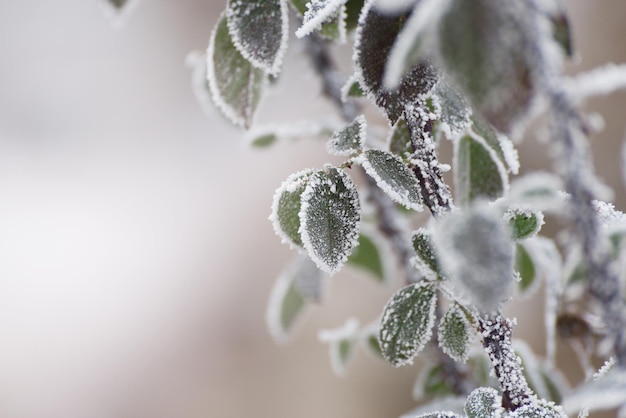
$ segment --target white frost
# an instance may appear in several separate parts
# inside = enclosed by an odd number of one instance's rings
[[[352,359],[355,353],[356,343],[359,337],[358,329],[359,325],[358,319],[353,318],[349,318],[343,326],[335,329],[323,329],[318,332],[318,339],[322,342],[329,344],[329,349],[331,365],[333,372],[339,376],[345,376],[348,364]]]
[[[353,122],[341,129],[334,131],[326,147],[328,152],[333,155],[342,156],[349,156],[356,153],[362,149],[365,145],[367,133],[367,123],[364,115],[358,115]]]
[[[610,63],[568,79],[564,80],[564,87],[566,91],[572,99],[581,101],[596,96],[610,94],[618,90],[626,89],[626,64],[622,64],[618,65]]]
[[[408,10],[413,7],[418,0],[373,0],[375,7],[382,13],[392,14],[396,14],[404,12]]]
[[[306,4],[307,9],[303,17],[303,22],[300,28],[296,30],[296,35],[298,38],[302,38],[321,28],[322,24],[331,19],[339,13],[339,20],[345,20],[345,10],[342,11],[347,0],[311,0]],[[344,31],[344,41],[345,39],[345,29]]]

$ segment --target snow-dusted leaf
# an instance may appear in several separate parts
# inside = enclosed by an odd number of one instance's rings
[[[449,280],[478,308],[484,312],[490,312],[497,308],[508,297],[513,278],[514,247],[508,231],[502,222],[500,212],[487,204],[481,204],[468,209],[451,213],[441,217],[435,225],[432,236],[442,269]]]
[[[347,174],[333,167],[328,166],[323,170],[318,171],[311,176],[301,197],[300,224],[299,232],[304,246],[312,260],[317,264],[320,269],[329,273],[336,273],[343,265],[358,242],[358,238],[360,219],[360,205],[358,195],[354,184]]]
[[[456,413],[448,411],[440,411],[436,412],[428,413],[416,416],[415,418],[462,418],[462,416],[456,414]]]
[[[479,387],[470,393],[466,401],[464,408],[468,418],[498,418],[502,416],[504,411],[501,405],[501,397],[495,389],[486,387]]]
[[[402,117],[397,120],[392,129],[392,131],[388,141],[390,152],[404,159],[409,157],[412,153],[410,132],[407,124],[404,118]]]
[[[539,231],[544,223],[543,215],[541,212],[522,209],[508,209],[504,215],[504,219],[508,224],[512,232],[512,238],[515,240],[523,240],[535,236]]]
[[[338,10],[331,19],[322,24],[318,31],[318,32],[323,38],[333,40],[339,43],[345,43],[347,39],[347,28],[346,24],[347,12],[347,7],[344,5],[338,9]]]
[[[486,0],[478,0],[470,2],[463,0],[452,0],[452,5],[439,23],[439,51],[444,69],[457,85],[467,93],[475,109],[484,115],[489,122],[502,132],[509,132],[515,122],[525,114],[534,96],[535,90],[531,75],[533,64],[530,60],[531,55],[528,51],[529,37],[519,23],[519,17],[527,13],[524,3],[514,2],[503,3]]]
[[[528,294],[530,290],[536,288],[535,284],[538,283],[537,276],[537,270],[534,261],[525,248],[523,244],[519,243],[516,245],[515,256],[515,270],[519,273],[520,277],[518,284],[519,291],[523,294]]]
[[[412,238],[412,242],[416,255],[412,260],[413,265],[425,276],[429,278],[434,279],[441,276],[441,271],[437,257],[432,242],[430,232],[423,228],[421,228],[413,232]]]
[[[435,308],[437,299],[434,284],[422,282],[407,286],[399,290],[388,302],[384,309],[379,329],[379,341],[384,358],[391,364],[396,367],[411,363],[415,355],[424,348],[425,344],[430,340],[435,319]]]
[[[524,405],[508,414],[508,418],[568,418],[562,408],[554,403],[543,400],[534,400],[533,402]]]
[[[409,11],[420,0],[375,0],[374,4],[377,9],[382,13],[391,15],[396,14],[403,13]]]
[[[301,321],[310,303],[316,301],[323,292],[324,278],[322,273],[308,257],[300,254],[282,273],[275,283],[270,295],[266,317],[269,332],[276,342],[282,343],[287,341]],[[307,289],[303,294],[303,289]]]
[[[372,177],[380,188],[394,201],[404,206],[409,209],[419,211],[423,210],[422,199],[420,192],[420,187],[417,179],[413,173],[401,159],[396,155],[385,151],[372,149],[361,154],[355,161],[361,164],[368,175]]]
[[[563,7],[562,9],[557,11],[550,16],[550,21],[552,25],[552,29],[553,37],[561,47],[566,55],[571,58],[574,52],[571,30],[568,18]]]
[[[452,86],[443,76],[437,84],[433,92],[433,101],[439,112],[441,114],[440,119],[441,128],[448,139],[457,139],[472,123],[472,112],[468,102],[459,91]]]
[[[458,304],[454,304],[446,313],[442,318],[438,327],[438,339],[441,350],[456,361],[464,363],[468,360],[471,328],[471,325],[462,309]]]
[[[360,339],[361,343],[365,349],[376,357],[383,359],[383,356],[378,339],[378,332],[379,326],[378,321],[367,326],[362,329],[360,335]]]
[[[320,330],[318,334],[318,339],[322,342],[328,343],[332,370],[337,376],[345,376],[347,368],[354,355],[358,339],[358,321],[353,318],[347,321],[342,327],[331,330]]]
[[[438,398],[454,394],[454,390],[450,385],[450,380],[447,375],[444,365],[441,363],[435,363],[433,364],[429,364],[420,370],[420,372],[415,382],[412,395],[415,400],[419,402],[429,398]]]
[[[471,136],[477,136],[482,139],[487,146],[492,150],[502,163],[503,167],[509,172],[513,174],[518,174],[520,164],[518,153],[510,139],[503,135],[498,133],[489,123],[478,115],[472,115],[471,118],[472,125],[470,131]]]
[[[273,200],[271,214],[269,218],[272,222],[275,232],[281,239],[285,243],[291,246],[302,247],[303,245],[300,233],[301,222],[300,221],[301,197],[306,187],[309,178],[313,175],[314,171],[310,169],[307,169],[289,176],[276,191]]]
[[[551,173],[541,172],[536,172],[519,177],[511,183],[510,191],[507,198],[517,207],[535,210],[557,210],[562,207],[565,201],[565,197],[561,190],[564,190],[564,186],[560,178]]]
[[[316,139],[328,138],[337,127],[338,123],[322,120],[302,120],[283,124],[276,124],[258,125],[247,131],[244,142],[254,148],[264,148],[272,145],[279,141],[294,141],[311,138]]]
[[[467,135],[456,140],[454,146],[456,198],[461,204],[468,205],[479,197],[494,200],[501,196],[506,191],[507,177],[500,162],[495,155],[494,151],[478,137]]]
[[[398,36],[389,54],[384,75],[384,85],[391,89],[396,89],[405,72],[422,59],[429,56],[434,44],[434,30],[442,16],[451,4],[451,0],[419,0],[416,4]],[[379,6],[380,0],[376,4],[377,8],[381,10]]]
[[[284,54],[287,46],[288,34],[288,8],[286,0],[229,0],[228,7],[226,11],[229,32],[237,49],[252,65],[272,75],[277,75],[280,71]]]
[[[359,115],[353,122],[341,129],[334,132],[327,144],[327,150],[330,154],[342,156],[350,156],[362,150],[365,144],[367,127],[366,120],[363,115]]]
[[[343,102],[347,102],[351,98],[359,98],[364,96],[365,94],[359,83],[358,78],[354,75],[350,76],[344,85],[341,90],[341,98]]]
[[[387,283],[392,279],[392,275],[393,268],[391,260],[393,259],[389,245],[380,235],[372,229],[367,231],[363,227],[359,236],[358,244],[348,259],[348,264],[359,268],[371,274],[379,283]]]
[[[209,114],[213,113],[215,108],[211,98],[211,92],[208,81],[206,51],[201,52],[197,51],[192,51],[186,56],[185,63],[192,71],[191,87],[197,102],[205,113]]]
[[[600,378],[582,385],[570,393],[563,402],[563,407],[567,413],[571,414],[576,412],[586,405],[591,411],[612,409],[626,404],[626,371],[621,367],[616,367],[609,371]]]
[[[438,75],[436,69],[429,64],[421,62],[410,69],[402,79],[397,88],[393,90],[386,88],[383,84],[383,78],[387,59],[391,49],[407,15],[391,16],[383,14],[373,7],[374,0],[366,0],[361,12],[355,44],[354,60],[357,74],[363,88],[374,102],[385,111],[391,122],[395,123],[402,114],[405,105],[414,103],[424,98],[432,89],[436,83]]]
[[[463,408],[465,401],[465,397],[455,397],[449,396],[442,398],[438,398],[428,403],[419,406],[408,413],[401,416],[401,418],[415,418],[418,416],[425,414],[432,414],[437,412],[435,411],[441,411],[446,410],[446,413],[456,413],[458,418],[463,416]]]
[[[207,76],[214,103],[231,122],[239,126],[249,128],[251,124],[261,97],[266,78],[263,70],[255,68],[241,54],[235,47],[229,33],[226,18],[222,15],[212,33],[207,54]]]

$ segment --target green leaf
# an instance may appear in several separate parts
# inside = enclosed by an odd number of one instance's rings
[[[309,296],[322,294],[322,290],[311,292],[307,295],[300,290],[306,288],[320,287],[324,284],[322,274],[308,257],[301,255],[288,266],[277,280],[271,292],[266,317],[266,321],[271,335],[277,343],[286,342],[293,334],[297,326],[301,321],[311,301],[316,301]]]
[[[301,197],[302,204],[299,216],[301,225],[299,230],[303,245],[311,258],[322,270],[332,274],[339,271],[358,242],[360,218],[360,205],[358,195],[354,184],[347,174],[328,165],[324,170],[318,171],[311,176]]]
[[[471,117],[472,113],[470,105],[460,92],[449,83],[446,79],[442,77],[437,84],[433,92],[433,100],[440,115],[440,123],[448,139],[455,139],[465,132],[472,123]]]
[[[388,273],[390,268],[385,264],[389,262],[384,258],[383,253],[379,247],[381,243],[382,238],[362,231],[359,236],[358,244],[348,259],[349,264],[362,269],[368,272],[380,283],[386,283],[390,278]],[[390,255],[386,254],[387,258]]]
[[[358,98],[362,97],[366,94],[361,87],[356,76],[354,75],[347,80],[346,84],[342,87],[341,92],[341,97],[343,102],[347,102],[351,98]]]
[[[483,0],[468,1],[464,0],[452,0],[452,5],[439,24],[439,51],[444,69],[457,85],[467,93],[474,107],[492,124],[500,131],[507,132],[512,128],[513,123],[526,113],[535,93],[532,75],[533,64],[530,60],[529,46],[531,42],[530,37],[519,23],[519,16],[529,13],[523,3],[512,2],[506,3]]]
[[[355,319],[350,319],[342,327],[331,330],[321,330],[318,335],[319,340],[329,344],[329,351],[332,369],[336,375],[341,376],[345,375],[349,364],[353,358],[358,340],[358,321]]]
[[[302,24],[296,32],[296,37],[301,38],[310,34],[316,30],[323,36],[332,39],[337,39],[341,42],[345,42],[346,32],[346,16],[347,12],[345,4],[345,0],[317,0],[315,1],[310,1],[306,3],[306,9],[303,14],[303,19]]]
[[[479,138],[467,135],[455,142],[455,180],[457,200],[463,205],[468,205],[478,198],[486,198],[492,200],[499,198],[504,193],[506,181],[506,176],[502,167],[498,163],[493,151],[483,142]]]
[[[288,33],[288,10],[286,0],[229,0],[226,12],[229,32],[235,46],[244,57],[253,65],[272,75],[277,75],[280,71],[284,53],[287,47]]]
[[[524,405],[509,413],[508,418],[567,418],[567,416],[560,407],[551,402],[543,400],[538,400],[532,403]]]
[[[422,401],[427,398],[439,398],[454,394],[454,390],[450,384],[450,380],[442,363],[434,363],[427,366],[421,371],[416,380],[413,390],[413,398],[417,401]]]
[[[571,31],[569,20],[563,9],[560,13],[550,16],[550,20],[552,24],[552,31],[554,38],[563,50],[567,57],[572,58],[574,52]]]
[[[391,122],[395,123],[402,114],[406,104],[413,104],[421,100],[432,90],[437,80],[437,70],[429,64],[422,62],[414,65],[405,75],[400,82],[397,89],[391,90],[383,86],[383,78],[388,57],[392,47],[408,15],[392,16],[382,14],[373,7],[373,1],[369,0],[364,5],[359,20],[360,24],[355,43],[355,65],[362,87],[368,94],[386,113]]]
[[[346,4],[347,12],[346,24],[348,30],[352,30],[356,28],[358,24],[358,20],[365,0],[348,0]]]
[[[345,127],[334,132],[327,144],[327,150],[330,154],[342,156],[349,156],[357,153],[364,147],[366,138],[366,121],[364,115],[359,115],[355,120]]]
[[[226,19],[223,14],[212,33],[207,55],[207,73],[209,85],[214,103],[229,120],[236,125],[249,129],[261,98],[266,78],[263,70],[254,68],[246,58],[235,48],[227,27]]]
[[[388,141],[389,145],[389,151],[394,154],[404,159],[408,159],[413,152],[411,144],[411,137],[408,125],[403,117],[402,117],[397,120],[392,129],[391,135]]]
[[[422,199],[420,192],[420,187],[417,179],[413,173],[402,161],[398,156],[381,150],[367,150],[355,160],[362,165],[367,174],[373,178],[378,186],[394,201],[404,206],[409,209],[419,211],[423,210]]]
[[[494,418],[503,416],[503,410],[501,406],[501,397],[494,388],[481,387],[472,391],[466,400],[465,409],[468,418]]]
[[[373,323],[363,329],[360,336],[361,342],[365,349],[376,357],[383,359],[383,356],[378,339],[378,323]]]
[[[537,273],[535,264],[530,255],[523,245],[518,243],[516,246],[515,263],[515,269],[520,275],[520,280],[518,284],[519,288],[522,293],[528,292],[533,286],[537,277]]]
[[[441,270],[434,247],[432,243],[429,231],[424,228],[421,228],[413,232],[412,239],[413,249],[415,250],[416,256],[412,261],[415,266],[427,277],[433,278],[442,277]]]
[[[470,119],[472,123],[471,130],[472,134],[476,135],[484,140],[484,142],[489,148],[493,150],[501,163],[510,173],[517,174],[519,170],[519,161],[517,151],[510,140],[503,135],[499,135],[491,125],[479,115],[473,114]]]
[[[290,0],[290,2],[293,7],[300,15],[301,16],[303,16],[307,9],[306,4],[311,0]]]
[[[379,330],[379,341],[384,358],[391,364],[396,367],[411,363],[415,355],[422,350],[431,337],[435,319],[436,293],[433,284],[422,282],[407,286],[399,290],[388,302],[384,309]]]
[[[441,319],[438,329],[438,341],[442,351],[456,361],[463,363],[467,361],[469,353],[470,334],[471,326],[464,312],[458,304],[454,304]]]
[[[505,221],[507,222],[511,230],[513,240],[523,240],[535,236],[541,228],[544,222],[542,213],[538,211],[525,210],[521,209],[509,209],[504,216]]]
[[[277,135],[273,133],[266,133],[254,138],[250,141],[250,145],[255,148],[267,148],[271,146],[278,141]]]
[[[299,230],[300,230],[300,224],[301,196],[305,189],[309,178],[313,175],[314,171],[309,169],[291,175],[286,179],[276,191],[273,199],[271,215],[269,219],[272,221],[276,234],[280,237],[283,242],[295,247],[302,247],[303,245]]]
[[[415,418],[461,418],[461,417],[453,412],[445,411],[440,411],[438,412],[429,413],[425,414],[416,416]]]

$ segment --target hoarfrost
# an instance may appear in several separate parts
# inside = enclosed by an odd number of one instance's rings
[[[598,371],[598,372],[594,373],[592,377],[593,380],[596,381],[600,379],[606,375],[616,363],[616,361],[614,357],[610,357],[609,359],[604,362],[604,363]]]
[[[600,378],[591,382],[584,384],[577,389],[570,393],[563,403],[564,410],[568,413],[574,413],[584,407],[588,408],[592,411],[612,409],[626,404],[626,371],[620,367],[616,367],[603,374]]]
[[[299,231],[304,247],[313,261],[317,264],[320,269],[331,274],[336,273],[343,265],[358,242],[358,236],[360,221],[360,204],[358,195],[354,184],[347,174],[327,165],[326,170],[319,171],[312,175],[301,197],[301,207],[299,215],[300,223]]]
[[[318,335],[318,339],[322,342],[329,344],[329,351],[332,370],[337,376],[345,376],[347,368],[355,353],[356,343],[358,339],[358,332],[359,322],[354,318],[349,318],[342,327],[330,330],[324,329],[319,331]]]
[[[335,130],[339,128],[339,124],[330,120],[302,120],[283,124],[277,124],[257,125],[247,131],[244,137],[244,143],[254,147],[260,138],[272,136],[279,140],[295,141],[305,138],[315,138],[328,137]]]
[[[620,211],[616,210],[612,203],[605,202],[597,200],[593,200],[592,204],[596,212],[601,225],[609,229],[622,228],[626,227],[626,214]]]
[[[501,397],[495,389],[486,387],[479,387],[470,393],[465,403],[464,408],[465,412],[469,418],[502,418],[504,410],[501,406]]]
[[[427,404],[417,407],[410,412],[400,417],[401,418],[417,418],[415,417],[436,413],[438,411],[447,410],[446,414],[452,414],[453,417],[462,416],[464,411],[465,397],[447,397],[443,398],[437,399]]]
[[[438,329],[438,341],[442,351],[456,361],[463,363],[467,361],[469,353],[470,333],[472,328],[464,312],[458,304],[454,304],[441,319]]]
[[[287,0],[229,0],[226,16],[228,23],[228,29],[237,50],[254,66],[272,75],[277,75],[280,71],[288,40],[288,7]]]
[[[197,101],[204,113],[209,114],[213,114],[214,108],[211,99],[211,92],[207,77],[207,65],[206,52],[195,51],[191,51],[187,56],[185,60],[185,65],[192,70],[192,75],[191,84],[192,90]]]
[[[358,115],[355,120],[345,127],[334,132],[328,142],[326,147],[328,152],[333,155],[344,156],[350,156],[360,151],[364,147],[366,139],[367,125],[366,120],[364,115]]]
[[[433,233],[433,241],[443,269],[446,275],[462,293],[470,299],[474,305],[484,312],[492,312],[508,297],[513,278],[513,244],[497,210],[484,204],[479,204],[466,210],[453,212],[442,217],[435,225]]]
[[[580,101],[596,96],[609,94],[622,89],[626,89],[626,64],[617,65],[610,63],[565,80],[563,86],[569,97],[575,100]]]
[[[441,112],[440,127],[447,139],[454,140],[461,136],[470,126],[472,122],[471,120],[472,112],[470,105],[460,92],[450,85],[446,78],[442,77],[437,84],[433,92],[432,98],[435,105],[439,107]]]
[[[362,96],[364,93],[361,88],[359,83],[359,79],[356,74],[352,74],[347,80],[345,84],[341,87],[341,99],[343,103],[348,102],[351,97]],[[358,90],[356,92],[355,90],[358,86]]]
[[[396,14],[400,13],[405,12],[414,6],[419,0],[374,0],[374,6],[383,13],[392,14]]]
[[[309,0],[306,5],[307,9],[303,17],[303,21],[301,27],[294,32],[298,38],[304,37],[315,31],[320,29],[324,23],[336,16],[338,13],[340,14],[347,0]],[[344,36],[339,38],[341,43],[341,38],[345,39],[345,30],[343,30]]]
[[[379,328],[379,342],[384,358],[391,364],[396,367],[412,363],[414,356],[425,347],[426,343],[430,340],[435,319],[435,310],[437,299],[433,284],[422,282],[407,286],[399,290],[388,302],[384,309]]]
[[[407,208],[419,211],[423,211],[422,200],[418,180],[398,156],[381,150],[368,150],[355,159],[356,162],[362,165],[367,174],[373,178],[378,186],[394,201],[401,204]]]
[[[276,191],[273,198],[269,219],[272,223],[275,232],[281,239],[284,244],[288,244],[292,248],[298,248],[303,246],[299,231],[300,225],[301,197],[306,187],[307,182],[314,172],[312,169],[306,169],[289,176]]]
[[[534,400],[533,402],[522,406],[514,411],[508,414],[508,418],[568,418],[560,406],[554,404],[554,403],[543,400]]]
[[[535,172],[516,179],[511,183],[508,198],[515,206],[532,210],[558,211],[562,208],[565,202],[565,196],[563,192],[564,186],[562,180],[554,174],[543,172]]]

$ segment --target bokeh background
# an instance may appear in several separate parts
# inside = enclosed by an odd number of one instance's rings
[[[113,22],[97,1],[59,0],[0,1],[0,418],[62,418],[351,417],[372,418],[396,417],[415,406],[410,394],[418,366],[395,370],[361,350],[347,376],[339,378],[332,374],[326,346],[317,341],[317,329],[338,327],[351,315],[366,323],[375,317],[398,283],[384,289],[351,270],[334,278],[324,306],[314,309],[295,340],[286,346],[276,346],[265,329],[265,307],[272,284],[293,253],[276,238],[267,219],[274,189],[292,172],[327,162],[323,141],[283,142],[262,153],[245,147],[240,131],[229,126],[216,111],[202,112],[191,90],[191,70],[184,65],[188,51],[206,49],[211,30],[225,4],[220,0],[140,0],[120,25]],[[577,72],[607,62],[626,63],[626,2],[619,0],[570,0],[569,5],[578,56],[567,70]],[[287,121],[333,114],[300,48],[292,44],[281,81],[264,102],[258,122]],[[620,169],[620,153],[626,121],[626,93],[591,100],[586,109],[604,115],[605,131],[593,137],[595,158],[600,176],[613,187],[618,208],[626,209]],[[508,308],[521,322],[517,334],[543,354],[540,298]],[[545,147],[529,137],[520,148],[523,168],[551,167]],[[581,372],[566,349],[561,365],[575,378]]]

